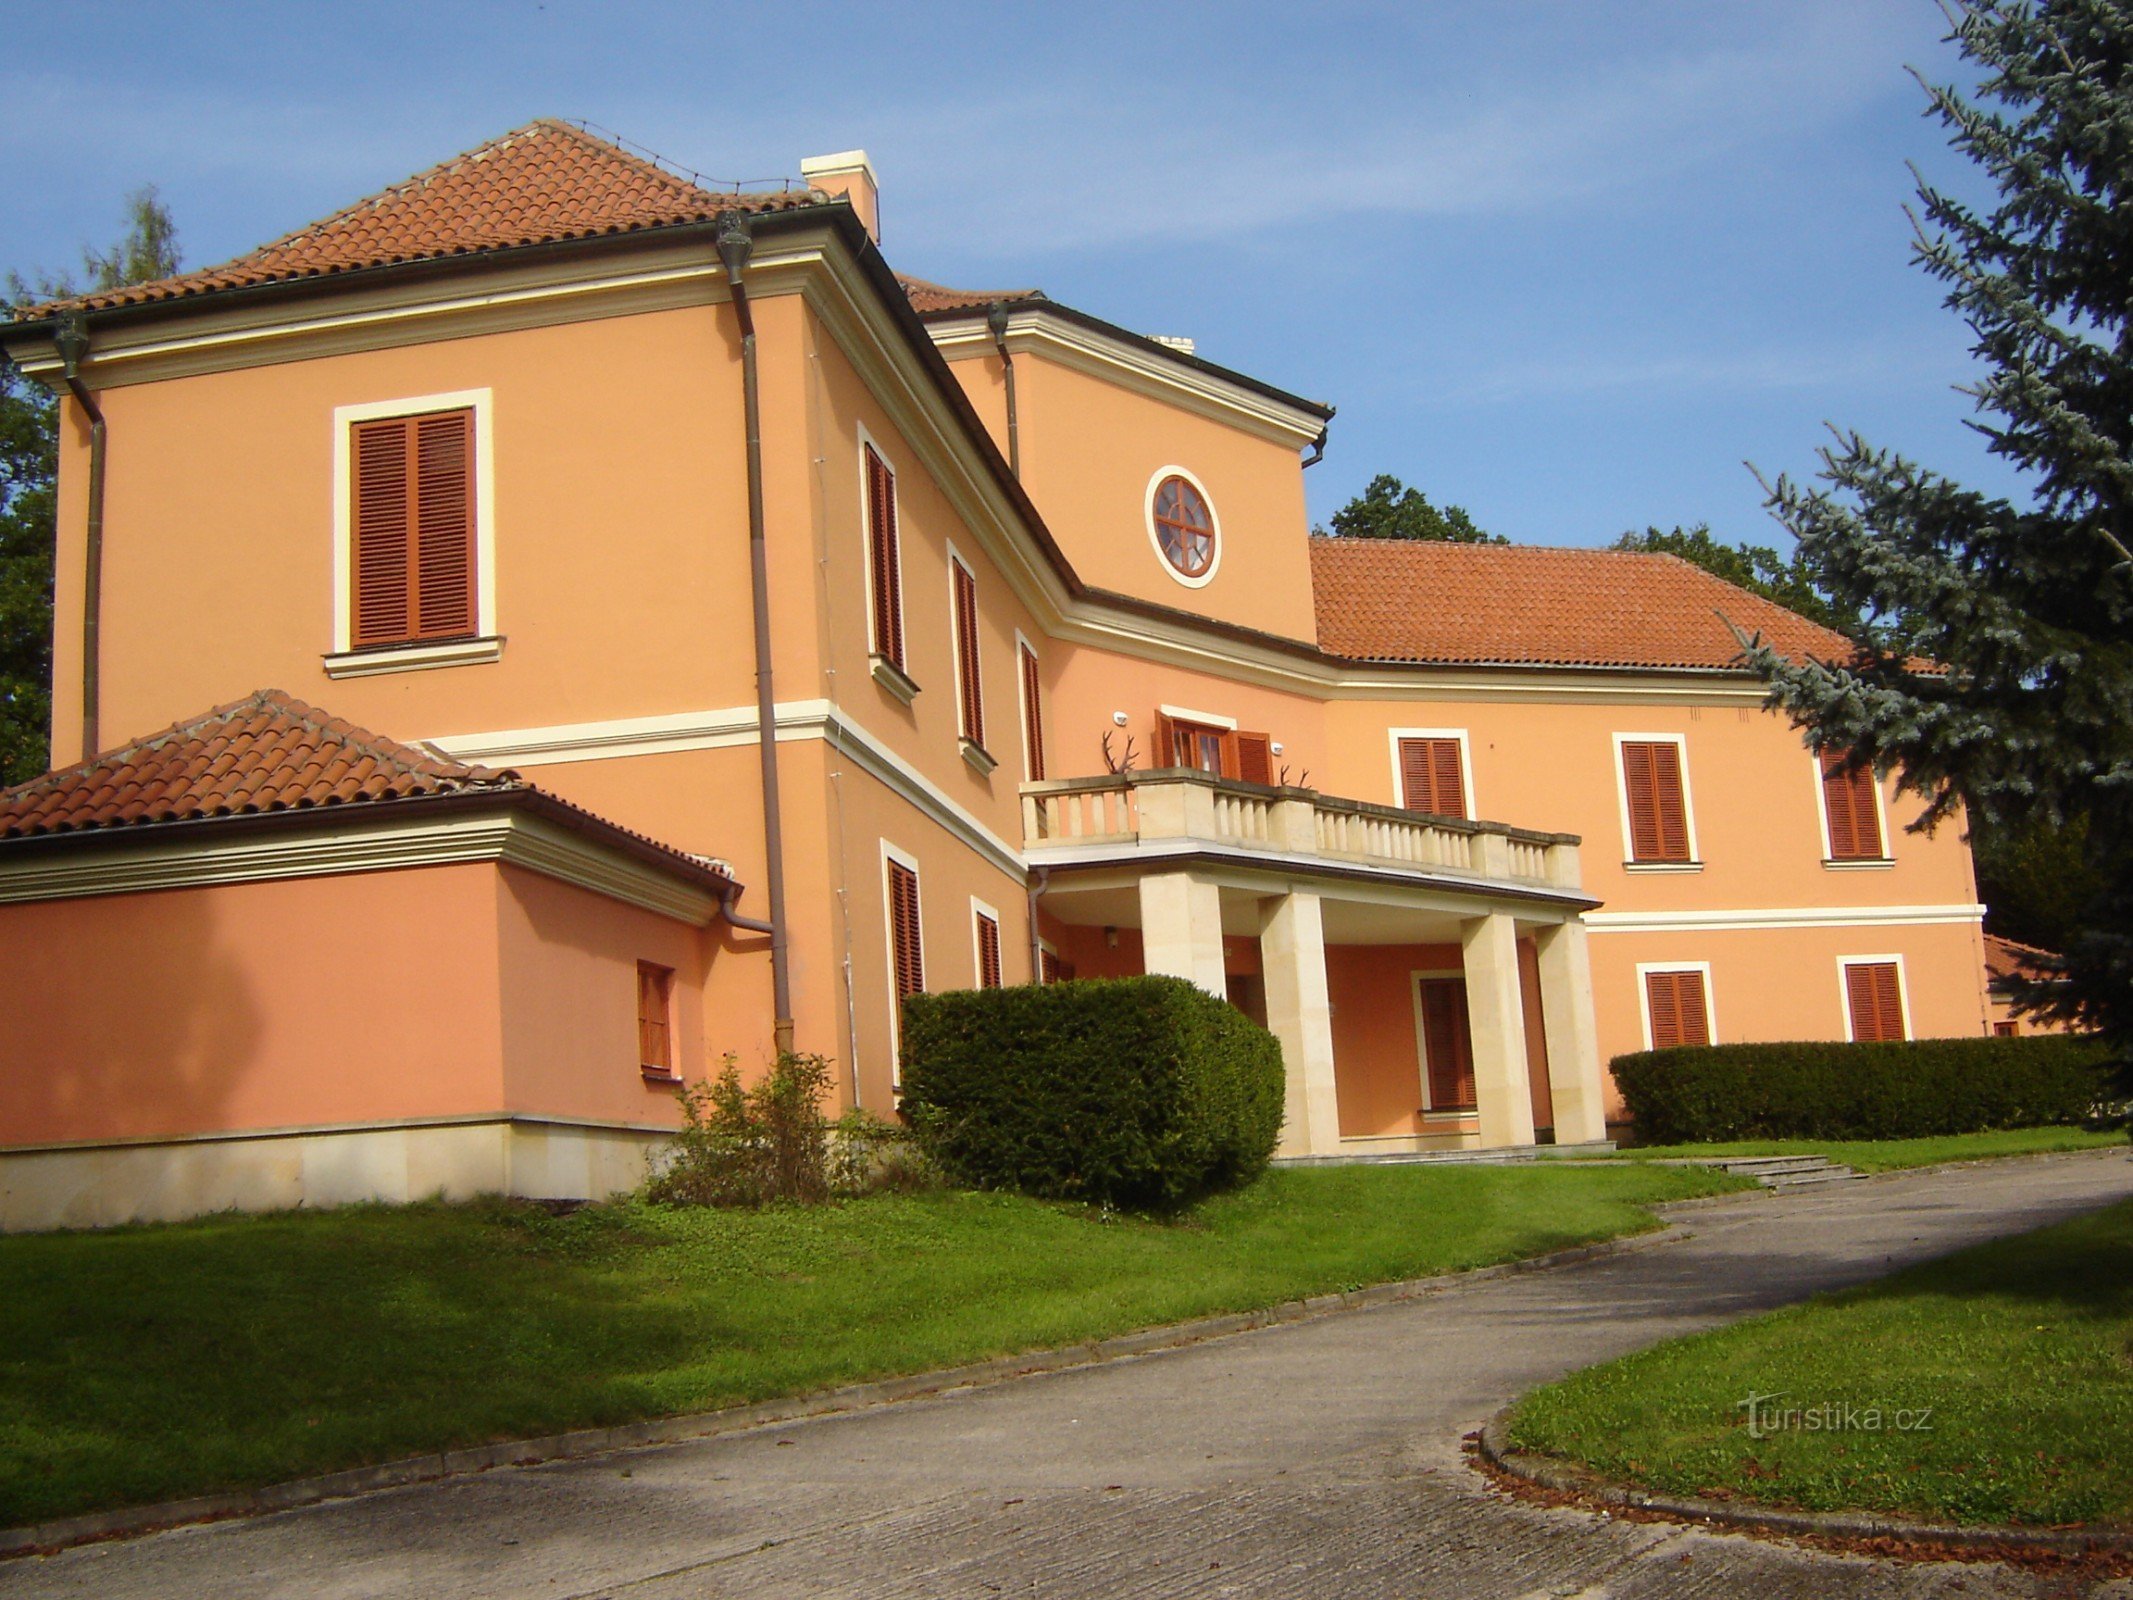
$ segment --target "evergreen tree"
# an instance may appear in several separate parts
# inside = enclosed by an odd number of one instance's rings
[[[1396,476],[1381,474],[1373,478],[1362,493],[1332,515],[1330,530],[1322,526],[1313,530],[1320,536],[1440,541],[1473,544],[1505,544],[1510,541],[1478,529],[1465,509],[1454,504],[1437,509],[1421,491],[1406,486]]]
[[[53,395],[0,356],[0,786],[33,778],[47,769],[51,704],[57,402]],[[81,283],[65,275],[9,276],[8,297],[15,306],[70,297],[170,275],[179,269],[180,258],[173,221],[151,185],[127,197],[127,230],[109,251],[85,250]]]
[[[1769,494],[1770,509],[1794,534],[1814,584],[1860,618],[1848,631],[1859,651],[1851,661],[1789,663],[1758,641],[1750,657],[1818,747],[1851,750],[1929,801],[1928,825],[1968,805],[1988,827],[2080,828],[2091,886],[2067,944],[2064,1000],[2033,994],[2027,1003],[2102,1027],[2122,1047],[2133,1043],[2133,522],[2133,37],[2129,0],[1963,0],[1951,10],[1951,41],[1980,72],[1976,96],[1920,79],[1953,144],[1983,168],[1997,194],[1979,210],[1920,181],[1915,260],[1948,287],[1946,303],[1968,323],[1987,374],[1974,388],[1975,428],[2029,480],[2026,504],[1981,494],[1845,432],[1823,452],[1818,484],[1780,478]]]
[[[1616,539],[1611,548],[1624,551],[1671,554],[1832,629],[1842,630],[1850,618],[1815,587],[1799,555],[1786,562],[1772,546],[1723,543],[1704,522],[1692,528],[1676,527],[1666,532],[1649,525],[1642,533],[1626,531]]]

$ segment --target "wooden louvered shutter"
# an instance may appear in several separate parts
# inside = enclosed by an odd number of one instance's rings
[[[1193,764],[1186,754],[1179,749],[1179,725],[1169,714],[1158,712],[1156,720],[1155,746],[1150,763],[1153,768],[1168,768]]]
[[[1700,970],[1646,973],[1646,989],[1651,1025],[1651,1042],[1654,1049],[1710,1043],[1707,999],[1703,974]]]
[[[1024,724],[1026,781],[1040,782],[1046,777],[1042,721],[1041,677],[1037,658],[1027,645],[1018,645],[1018,651]]]
[[[899,1013],[902,1000],[925,989],[918,877],[916,873],[901,863],[892,860],[888,864],[891,951],[895,990]]]
[[[353,424],[353,592],[352,642],[358,647],[469,635],[478,628],[472,410],[462,410]]]
[[[1000,931],[998,921],[979,911],[976,916],[977,974],[979,987],[990,989],[1003,987]]]
[[[1238,732],[1233,735],[1235,777],[1249,783],[1271,785],[1273,781],[1273,766],[1270,736],[1264,733]]]
[[[638,992],[638,1017],[641,1069],[648,1074],[671,1075],[674,1071],[671,1038],[671,990],[672,970],[649,962],[639,962],[637,968]]]
[[[1679,747],[1671,742],[1625,742],[1622,746],[1625,791],[1629,815],[1633,861],[1690,861],[1686,808]]]
[[[1466,810],[1460,741],[1455,738],[1404,738],[1399,741],[1402,803],[1407,809],[1464,819]]]
[[[1870,769],[1846,770],[1843,752],[1825,752],[1820,756],[1825,813],[1828,821],[1830,855],[1832,860],[1881,860],[1885,855],[1877,804],[1876,781]]]
[[[1476,1098],[1470,1030],[1463,979],[1424,979],[1420,985],[1420,1001],[1431,1110],[1474,1106]]]
[[[1903,1040],[1906,1036],[1902,1012],[1900,981],[1897,966],[1892,962],[1858,962],[1845,967],[1847,997],[1853,1040],[1860,1042]]]
[[[986,745],[975,581],[971,571],[959,561],[951,560],[952,592],[961,735],[971,743],[982,748]]]
[[[872,619],[874,651],[901,672],[906,668],[900,582],[900,559],[894,474],[870,445],[864,451],[867,488],[869,557],[872,593]]]

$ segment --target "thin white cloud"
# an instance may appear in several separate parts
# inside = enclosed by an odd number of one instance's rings
[[[1887,388],[1916,390],[1921,384],[1958,382],[1965,376],[1960,359],[1944,343],[1696,351],[1617,357],[1599,354],[1562,359],[1508,362],[1461,375],[1419,377],[1391,398],[1401,405],[1427,409],[1463,408],[1634,393],[1679,397],[1701,393],[1733,397],[1751,393],[1801,392]]]

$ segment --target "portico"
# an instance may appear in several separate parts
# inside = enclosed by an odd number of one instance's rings
[[[1576,838],[1433,816],[1176,769],[1025,786],[1026,851],[1043,876],[1042,925],[1080,976],[1171,972],[1234,1002],[1281,1038],[1289,1076],[1282,1154],[1294,1157],[1533,1145],[1544,1128],[1556,1144],[1590,1143],[1606,1136],[1583,912],[1595,903],[1580,890]]]

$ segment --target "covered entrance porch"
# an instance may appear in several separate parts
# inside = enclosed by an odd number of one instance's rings
[[[1080,977],[1170,972],[1230,1000],[1280,1037],[1289,1073],[1283,1156],[1328,1156],[1591,1143],[1606,1136],[1583,914],[1593,903],[1579,888],[1575,838],[1442,818],[1177,770],[1026,786],[1026,847],[1039,888],[1040,928],[1059,961]]]

